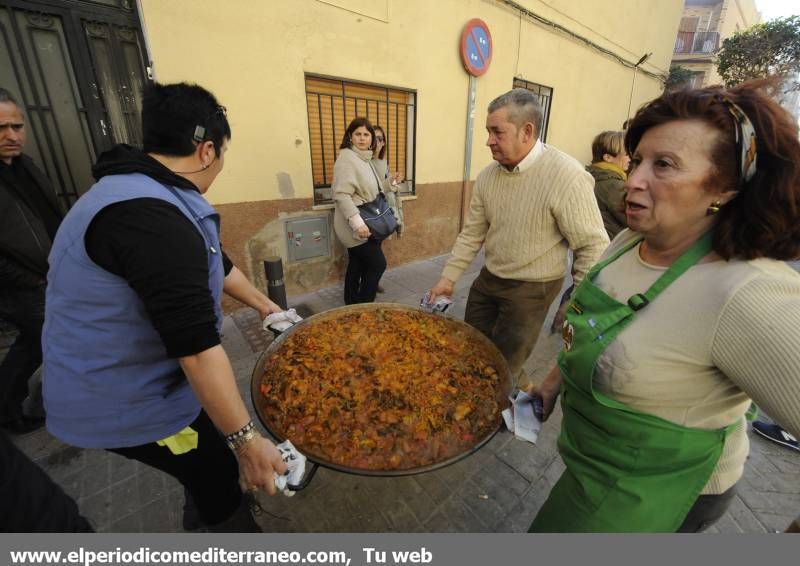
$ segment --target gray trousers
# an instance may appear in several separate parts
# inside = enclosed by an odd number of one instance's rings
[[[563,278],[545,282],[530,282],[506,279],[495,276],[484,267],[470,288],[465,315],[465,321],[483,333],[497,346],[508,362],[512,377],[518,383],[522,367],[534,348],[549,308],[562,288]]]

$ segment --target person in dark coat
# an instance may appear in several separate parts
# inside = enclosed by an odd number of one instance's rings
[[[625,192],[624,185],[627,178],[627,171],[630,159],[624,148],[624,132],[618,131],[605,131],[595,136],[592,145],[593,162],[585,168],[595,178],[595,186],[594,191],[608,236],[611,240],[623,229],[627,227],[624,211],[623,202]]]
[[[8,91],[0,87],[0,317],[18,328],[19,334],[0,366],[0,427],[17,434],[28,432],[42,426],[45,420],[24,415],[22,404],[28,393],[28,381],[42,363],[41,335],[44,318],[45,286],[48,267],[47,259],[53,239],[63,217],[63,212],[50,182],[44,174],[23,151],[26,139],[25,122],[22,110]]]
[[[596,136],[592,143],[593,163],[585,167],[595,180],[594,192],[607,234],[611,241],[623,229],[627,227],[623,203],[625,193],[624,184],[627,177],[626,171],[630,162],[630,158],[624,148],[624,132],[616,131],[604,131]],[[564,293],[560,300],[560,305],[551,325],[551,334],[559,331],[562,326],[567,302],[572,293],[574,286],[570,286]]]
[[[12,443],[4,432],[0,430],[0,499],[3,503],[3,511],[0,515],[0,532],[94,532],[91,524],[80,513],[74,500],[37,465]]]

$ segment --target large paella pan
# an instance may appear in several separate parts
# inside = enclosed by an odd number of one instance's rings
[[[309,317],[277,337],[258,360],[251,381],[252,398],[257,415],[269,432],[280,441],[288,439],[314,463],[344,472],[368,475],[394,476],[421,473],[453,463],[483,446],[502,425],[501,411],[507,406],[512,384],[509,369],[500,351],[484,336],[470,325],[403,305],[375,303],[342,307]]]

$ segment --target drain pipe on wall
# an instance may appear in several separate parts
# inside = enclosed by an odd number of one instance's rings
[[[139,22],[141,33],[143,40],[143,47],[144,54],[147,60],[146,63],[146,75],[149,80],[154,81],[156,80],[154,65],[151,52],[147,28],[144,18],[141,0],[136,0],[136,11]]]

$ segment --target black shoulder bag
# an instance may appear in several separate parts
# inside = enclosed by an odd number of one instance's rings
[[[382,240],[387,238],[398,229],[398,225],[397,220],[381,188],[381,184],[376,172],[370,161],[369,165],[375,177],[378,187],[378,195],[374,200],[358,206],[360,216],[364,221],[371,233],[370,237],[376,240]]]

